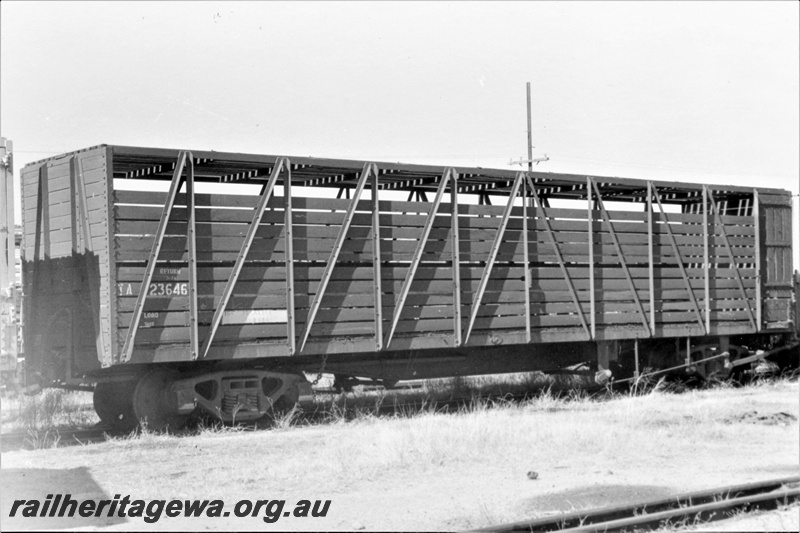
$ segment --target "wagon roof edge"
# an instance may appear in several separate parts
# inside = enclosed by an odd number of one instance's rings
[[[281,157],[289,158],[293,166],[337,168],[346,171],[359,172],[366,163],[375,163],[383,174],[408,173],[415,175],[436,177],[441,176],[446,169],[453,168],[462,176],[478,183],[484,178],[499,185],[504,180],[513,181],[520,170],[501,169],[477,167],[465,167],[457,165],[428,165],[409,163],[381,161],[369,159],[348,159],[320,158],[308,156],[288,156],[205,150],[189,150],[197,159],[237,161],[253,163],[260,162],[272,164]],[[705,185],[714,190],[749,193],[755,190],[767,194],[789,195],[792,193],[786,189],[692,182],[653,180],[612,176],[529,171],[529,175],[536,180],[584,183],[587,177],[603,183],[634,187],[640,186],[649,181],[657,187],[699,190]],[[100,144],[64,153],[31,162],[25,165],[22,170],[49,162],[102,148],[111,148],[115,155],[129,156],[176,157],[184,149],[141,147],[122,145]],[[502,187],[485,192],[503,193]]]

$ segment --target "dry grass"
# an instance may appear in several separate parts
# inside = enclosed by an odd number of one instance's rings
[[[697,488],[699,471],[708,485],[721,485],[746,475],[746,467],[779,468],[788,458],[795,463],[800,449],[797,440],[798,382],[776,381],[739,388],[727,387],[673,394],[655,386],[643,395],[615,394],[598,403],[584,396],[544,393],[519,403],[476,399],[456,412],[442,413],[422,408],[412,415],[333,417],[324,424],[296,426],[294,413],[284,416],[271,431],[255,431],[246,427],[205,426],[185,435],[156,434],[148,431],[96,445],[4,454],[4,467],[89,468],[107,493],[135,494],[137,498],[221,498],[228,501],[265,493],[274,498],[292,495],[333,498],[339,512],[376,513],[372,528],[435,529],[471,528],[520,519],[521,508],[515,506],[522,494],[552,486],[581,486],[596,480],[643,478],[650,484],[680,484],[680,490]],[[795,420],[779,419],[775,425],[742,418],[742,413],[754,410],[763,413],[788,412]],[[426,512],[417,522],[409,522],[408,505]],[[434,515],[459,519],[433,524]],[[525,479],[530,470],[540,474],[536,483]],[[724,481],[715,482],[710,476],[717,470]],[[342,529],[353,529],[351,522],[343,522]],[[445,494],[460,495],[452,502]],[[764,454],[768,446],[778,454]],[[524,516],[531,517],[532,511],[525,507]]]
[[[302,474],[325,486],[336,480],[374,479],[385,472],[411,471],[432,467],[455,466],[484,460],[488,457],[512,470],[526,471],[559,462],[563,456],[579,456],[591,449],[594,456],[636,459],[643,449],[654,450],[646,456],[648,462],[657,461],[664,443],[669,442],[687,449],[700,442],[710,445],[743,439],[743,433],[768,431],[769,426],[736,424],[749,397],[797,387],[788,383],[765,383],[738,389],[721,389],[672,394],[656,389],[642,396],[620,395],[599,403],[584,397],[560,397],[553,393],[545,393],[520,403],[476,399],[454,413],[444,414],[423,408],[416,412],[384,417],[366,414],[353,418],[332,414],[330,419],[319,425],[308,427],[294,427],[291,414],[280,420],[275,431],[253,431],[253,427],[212,425],[199,427],[190,435],[163,435],[144,430],[138,434],[113,439],[107,446],[126,449],[131,453],[153,452],[167,456],[189,447],[222,451],[232,439],[253,439],[252,453],[245,449],[224,460],[231,470],[258,468],[258,457],[273,456],[266,469],[275,480],[289,480]],[[289,453],[280,445],[281,456],[275,458],[273,441],[283,440],[283,434],[301,442],[324,437],[325,445],[314,449],[309,455]],[[782,406],[796,417],[798,406]]]
[[[12,398],[3,398],[0,402],[0,423],[3,431],[26,431],[40,433],[54,432],[59,429],[81,426],[90,426],[95,424],[99,421],[92,404],[92,396],[90,392],[70,391],[59,389],[46,389],[39,394],[28,396],[22,395]]]

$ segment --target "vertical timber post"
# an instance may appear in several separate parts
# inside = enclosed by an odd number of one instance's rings
[[[635,364],[634,375],[634,379],[638,381],[639,375],[639,341],[637,337],[634,341],[634,360]]]
[[[530,343],[532,339],[531,330],[531,309],[530,294],[531,280],[530,269],[529,246],[528,223],[528,204],[529,200],[528,183],[528,179],[524,179],[522,185],[522,214],[523,250],[524,258],[523,262],[524,272],[524,288],[525,294],[524,300],[525,310],[524,314],[525,320],[526,338],[526,342]]]
[[[648,262],[649,266],[648,270],[650,299],[650,328],[653,335],[655,335],[656,328],[655,297],[654,268],[654,225],[652,200],[653,198],[651,181],[647,181],[647,204],[648,244]],[[636,342],[637,364],[637,374],[638,372],[638,341]]]
[[[285,157],[284,162],[285,177],[284,178],[284,206],[285,264],[287,315],[287,348],[290,355],[294,355],[296,351],[295,318],[294,297],[294,280],[293,267],[294,263],[293,244],[292,209],[291,182],[291,163],[289,159]]]
[[[593,225],[593,204],[592,181],[590,177],[587,177],[587,199],[588,207],[587,211],[588,229],[589,265],[590,313],[590,323],[591,339],[596,339],[596,315],[595,292],[594,248]]]
[[[194,183],[194,160],[193,155],[190,151],[187,155],[187,166],[186,189],[188,218],[187,218],[188,276],[189,281],[188,285],[189,307],[190,355],[192,359],[197,359],[199,354],[198,315],[197,288],[197,258],[196,235],[196,213]]]
[[[758,190],[754,188],[752,210],[752,214],[754,221],[755,247],[755,273],[756,321],[756,330],[761,332],[762,324],[762,297],[761,288],[762,284],[761,277],[761,249],[760,222],[759,195]],[[800,294],[796,294],[795,297],[800,301]],[[796,320],[800,320],[800,317],[796,317]]]
[[[709,221],[708,188],[705,184],[702,189],[703,207],[703,231],[704,253],[703,270],[704,268],[704,288],[705,310],[705,324],[706,334],[711,334],[711,312],[710,289],[710,265],[709,242]]]
[[[375,336],[376,350],[379,351],[383,349],[383,339],[382,292],[380,241],[380,219],[379,196],[379,172],[377,165],[373,165],[372,182],[372,229],[373,237],[372,241],[373,259],[373,281],[374,303]]]
[[[459,347],[462,343],[461,293],[460,272],[460,253],[459,230],[458,195],[458,174],[455,169],[451,169],[450,183],[451,189],[451,232],[452,254],[453,296],[454,308],[454,347]]]

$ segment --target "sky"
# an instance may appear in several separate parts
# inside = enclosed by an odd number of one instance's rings
[[[595,175],[781,188],[800,193],[800,10],[797,2],[342,2],[5,2],[0,3],[0,134],[14,141],[15,172],[33,160],[98,144],[109,144],[502,168],[527,154],[525,83],[531,82],[534,157],[550,157],[535,170]]]

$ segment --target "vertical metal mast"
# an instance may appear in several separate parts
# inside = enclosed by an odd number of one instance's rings
[[[528,150],[527,159],[521,159],[517,161],[510,161],[509,164],[519,164],[520,166],[527,161],[528,172],[532,171],[533,163],[537,163],[550,160],[549,159],[546,154],[544,157],[533,159],[532,130],[531,104],[530,82],[526,82],[527,104],[527,126]]]
[[[531,105],[530,82],[526,82],[527,102],[527,125],[528,147],[528,170],[532,171],[533,156],[532,133]]]

